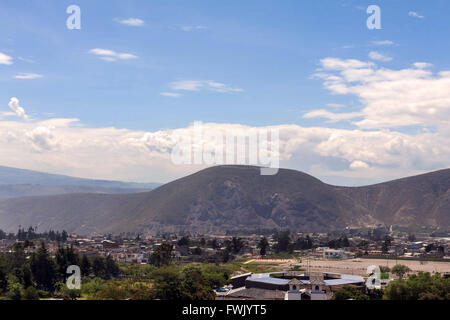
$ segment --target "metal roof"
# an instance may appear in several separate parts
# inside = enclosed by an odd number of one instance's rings
[[[364,278],[360,276],[355,275],[341,274],[333,274],[341,277],[337,279],[324,280],[324,284],[327,286],[343,285],[348,284],[364,283]],[[285,279],[270,277],[270,273],[264,273],[260,274],[253,274],[245,280],[270,284],[281,285],[288,285],[291,279]],[[303,284],[311,284],[310,280],[299,280]]]
[[[364,280],[360,281],[359,280],[345,279],[334,279],[330,280],[325,280],[325,285],[330,286],[340,285],[351,284],[359,283],[364,282]]]
[[[271,277],[256,277],[250,276],[252,277],[247,278],[247,281],[252,281],[256,282],[272,284],[281,285],[286,285],[288,284],[290,280],[286,279],[275,278]]]

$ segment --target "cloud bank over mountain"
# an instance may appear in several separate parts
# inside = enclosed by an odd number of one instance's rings
[[[351,125],[344,129],[331,128],[327,126],[306,127],[295,124],[286,124],[258,128],[279,129],[281,167],[287,167],[307,172],[333,184],[337,178],[345,178],[349,184],[375,182],[447,167],[450,159],[450,71],[431,71],[433,66],[424,62],[415,63],[409,68],[396,70],[381,67],[372,62],[353,59],[326,58],[321,60],[315,78],[323,81],[324,88],[334,95],[356,97],[361,105],[360,109],[349,112],[338,112],[342,108],[319,109],[303,114],[304,118],[320,118],[333,123],[347,121]],[[18,98],[11,98],[10,107],[21,120],[9,118],[0,120],[0,147],[3,152],[3,165],[102,179],[112,179],[166,182],[202,168],[207,165],[176,165],[172,163],[170,153],[176,144],[176,137],[193,134],[193,124],[186,127],[149,132],[108,127],[100,128],[85,127],[79,119],[54,118],[46,120],[26,120],[26,111],[20,106]],[[215,123],[203,123],[203,131],[215,130],[234,131],[238,137],[255,128],[243,124]],[[204,140],[195,142],[203,145],[212,143]],[[190,89],[197,90],[200,84],[195,83]]]

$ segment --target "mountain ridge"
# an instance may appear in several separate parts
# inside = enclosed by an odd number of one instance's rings
[[[65,229],[70,232],[85,233],[98,233],[182,231],[193,231],[207,233],[223,232],[228,229],[283,228],[306,231],[331,231],[351,227],[365,227],[380,224],[395,224],[417,226],[425,225],[445,227],[450,226],[450,169],[446,169],[363,187],[341,187],[326,184],[311,175],[290,169],[281,169],[275,176],[260,176],[258,167],[244,166],[220,166],[211,167],[161,186],[149,192],[121,195],[82,194],[0,200],[0,228],[13,231],[20,225],[37,225],[41,228]]]
[[[67,176],[67,175],[54,174],[24,169],[0,166],[0,198],[9,198],[31,196],[39,196],[63,194],[78,193],[109,193],[114,194],[150,191],[161,184],[156,183],[141,183],[106,180],[90,179]]]

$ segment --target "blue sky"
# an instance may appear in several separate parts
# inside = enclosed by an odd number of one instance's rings
[[[41,127],[44,120],[78,118],[77,126],[89,128],[110,128],[150,132],[188,127],[194,120],[208,123],[237,124],[258,127],[292,125],[309,128],[376,131],[389,130],[414,135],[424,128],[416,122],[385,124],[362,128],[353,118],[330,122],[328,118],[304,115],[317,110],[346,114],[360,112],[367,104],[360,94],[336,94],[317,74],[324,58],[349,59],[374,63],[393,72],[408,69],[415,62],[428,63],[434,78],[440,71],[450,70],[450,42],[446,40],[450,27],[448,16],[449,4],[447,0],[420,1],[176,1],[3,1],[0,5],[0,53],[11,58],[12,64],[0,64],[0,111],[9,112],[8,101],[16,96],[30,118],[26,131]],[[376,182],[378,177],[386,178],[449,166],[446,158],[439,163],[425,164],[419,159],[406,168],[398,164],[372,163],[368,160],[342,159],[342,154],[323,154],[316,149],[318,155],[324,157],[329,174],[323,175],[324,180],[339,183]],[[35,151],[37,160],[16,164],[21,167],[71,173],[76,175],[97,177],[95,166],[78,170],[68,164],[58,167],[54,155],[43,156],[44,150]],[[81,30],[67,30],[66,25],[66,7],[76,3],[81,9]],[[382,30],[370,30],[366,27],[367,7],[376,3],[381,9]],[[363,162],[371,168],[378,168],[384,172],[346,174],[345,170],[335,178],[329,178],[355,161]],[[324,172],[312,162],[304,165],[294,156],[284,165],[312,173]],[[169,179],[183,174],[177,170],[162,176],[147,174],[145,180]],[[436,127],[443,126],[431,120],[423,125],[431,131],[438,131],[441,137],[448,136]],[[127,174],[124,170],[118,178],[135,181],[139,173]],[[113,178],[118,169],[98,174],[103,178]],[[142,21],[137,27],[123,22],[132,18]],[[4,161],[4,165],[13,165],[12,161]],[[345,163],[336,167],[335,161]]]

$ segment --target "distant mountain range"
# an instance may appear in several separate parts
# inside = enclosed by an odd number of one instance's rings
[[[29,170],[0,166],[0,198],[7,198],[31,196],[38,196],[64,194],[79,193],[104,193],[111,194],[132,193],[149,191],[161,185],[157,183],[139,183],[102,180],[97,180],[78,178],[63,175],[51,174]]]
[[[341,230],[347,227],[370,227],[378,224],[414,226],[436,226],[447,229],[450,225],[450,169],[430,173],[365,187],[339,187],[326,184],[311,176],[297,171],[282,169],[275,176],[261,176],[259,168],[246,166],[221,166],[209,168],[164,185],[152,191],[133,194],[70,194],[51,196],[18,198],[0,200],[0,230],[16,231],[18,226],[39,226],[39,230],[56,229],[83,234],[100,233],[178,231],[196,231],[205,233],[222,232],[228,229],[286,228],[305,231],[324,231]]]

